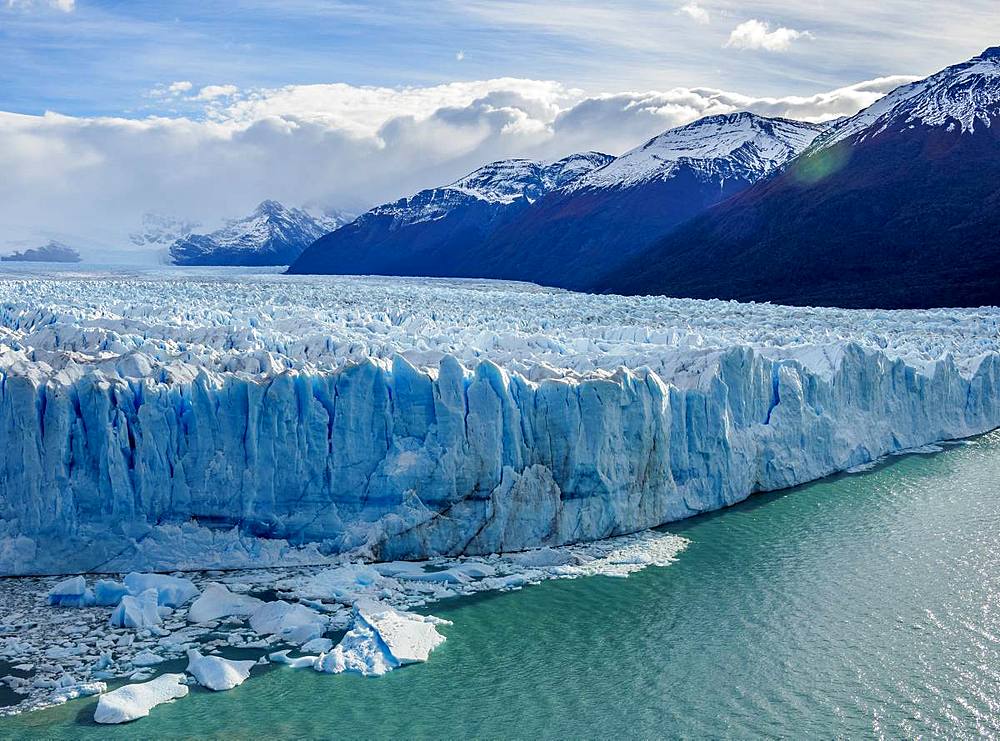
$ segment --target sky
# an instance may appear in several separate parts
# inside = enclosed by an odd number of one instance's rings
[[[931,3],[924,0],[652,0],[539,2],[535,0],[419,0],[370,3],[347,0],[0,0],[0,251],[54,234],[118,241],[150,211],[214,225],[272,197],[292,205],[357,210],[456,178],[487,161],[514,156],[549,159],[589,148],[619,154],[664,130],[710,114],[744,109],[814,121],[853,114],[896,86],[1000,44],[1000,2],[984,0]]]

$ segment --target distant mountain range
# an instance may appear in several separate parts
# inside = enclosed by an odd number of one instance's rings
[[[79,252],[75,249],[57,241],[50,241],[46,245],[19,251],[0,257],[0,261],[11,262],[41,262],[74,263],[82,262]]]
[[[809,145],[823,126],[743,114],[709,117],[664,133],[619,158],[590,151],[550,163],[515,160],[494,162],[447,186],[426,190],[408,198],[374,208],[349,225],[330,234],[311,246],[289,270],[294,273],[349,273],[518,279],[570,288],[581,288],[638,252],[687,218],[757,182]]]
[[[625,265],[587,287],[608,292],[767,301],[787,304],[898,308],[1000,304],[1000,46],[918,82],[900,87],[861,113],[836,124],[781,173],[694,218]]]
[[[588,152],[549,163],[518,159],[493,162],[448,185],[421,191],[413,196],[373,208],[348,225],[329,234],[309,247],[290,268],[291,273],[313,273],[488,277],[483,271],[488,256],[484,250],[490,235],[521,217],[540,199],[614,159],[610,155]]]
[[[228,265],[251,266],[287,265],[295,261],[308,246],[325,234],[338,228],[351,219],[347,215],[336,213],[315,216],[302,209],[287,207],[274,200],[265,200],[248,217],[231,221],[223,228],[208,234],[187,234],[174,241],[169,248],[170,261],[177,265]]]
[[[918,82],[902,86],[859,114],[820,125],[743,113],[708,117],[666,132],[618,158],[596,153],[579,154],[551,163],[511,160],[493,163],[456,182],[377,207],[312,244],[290,268],[292,273],[385,274],[519,279],[577,290],[764,301],[790,304],[893,308],[1000,304],[1000,46]]]
[[[777,118],[767,118],[748,113],[705,117],[688,125],[665,132],[616,159],[545,195],[519,218],[497,229],[480,249],[475,264],[465,261],[463,274],[532,281],[572,289],[587,289],[597,276],[614,268],[684,221],[761,180],[806,148],[824,127]]]

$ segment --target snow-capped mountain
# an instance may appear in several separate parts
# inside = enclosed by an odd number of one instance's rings
[[[884,133],[899,133],[916,126],[940,126],[963,132],[974,133],[978,127],[991,127],[1000,103],[1000,47],[994,47],[965,62],[951,66],[925,79],[898,88],[854,117],[845,120],[817,139],[816,147],[827,147],[838,142],[853,138],[859,142]]]
[[[1000,48],[990,49],[965,63],[954,65],[921,81],[898,88],[867,109],[834,125],[780,174],[692,220],[621,268],[591,283],[588,288],[619,293],[663,293],[674,296],[760,300],[797,304],[897,308],[1000,304],[1000,133]]]
[[[762,117],[749,112],[707,117],[664,133],[546,196],[520,218],[497,232],[483,251],[484,261],[475,267],[481,275],[526,280],[568,288],[584,288],[598,275],[620,264],[692,216],[767,177],[810,144],[823,129],[820,125]]]
[[[825,126],[778,118],[768,118],[746,112],[706,117],[684,126],[666,131],[601,168],[575,181],[566,188],[567,193],[594,188],[630,188],[656,181],[666,181],[674,178],[681,169],[687,167],[707,178],[734,178],[754,182],[766,176],[805,149]]]
[[[373,208],[352,223],[312,245],[289,269],[294,273],[432,275],[463,276],[462,267],[495,229],[521,213],[546,194],[611,161],[611,155],[588,152],[547,163],[521,159],[504,160],[490,163],[446,186],[424,190],[412,196]]]
[[[302,209],[288,208],[274,200],[266,200],[260,204],[250,216],[229,222],[225,227],[209,234],[191,234],[176,241],[170,247],[171,262],[180,265],[230,265],[257,266],[290,264],[314,241],[343,225],[349,218],[338,214],[314,216]]]
[[[307,250],[290,272],[341,273],[509,278],[571,288],[581,287],[620,263],[691,216],[757,182],[807,147],[823,126],[741,113],[709,117],[664,133],[619,158],[588,152],[547,164],[515,159],[492,163],[449,185],[378,207]]]

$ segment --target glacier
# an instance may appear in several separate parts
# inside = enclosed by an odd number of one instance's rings
[[[219,568],[317,562],[348,551],[370,561],[484,554],[584,542],[640,531],[870,462],[888,454],[1000,427],[1000,310],[854,311],[646,297],[594,296],[512,282],[278,275],[265,271],[138,271],[117,275],[81,269],[0,275],[0,574],[11,575]]]

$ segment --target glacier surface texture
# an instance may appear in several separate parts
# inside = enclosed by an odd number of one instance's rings
[[[304,562],[347,552],[382,560],[509,551],[592,540],[636,531],[736,503],[755,492],[787,487],[931,442],[985,432],[1000,425],[1000,310],[852,311],[645,297],[594,296],[501,282],[271,275],[263,272],[143,272],[117,277],[79,269],[46,275],[7,274],[0,283],[0,574],[233,567]]]

